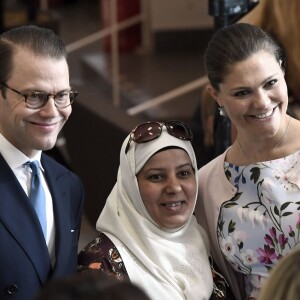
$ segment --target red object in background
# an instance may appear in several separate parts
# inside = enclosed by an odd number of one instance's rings
[[[126,29],[119,31],[118,36],[118,44],[120,52],[130,52],[135,50],[141,43],[141,24],[136,24]],[[117,0],[117,21],[120,22],[137,15],[140,14],[140,0]],[[111,0],[101,0],[101,13],[103,25],[104,28],[111,26],[111,14],[110,10]],[[105,52],[111,52],[111,37],[109,36],[103,39],[103,48]]]

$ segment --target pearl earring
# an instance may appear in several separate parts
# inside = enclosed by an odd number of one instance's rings
[[[220,116],[225,117],[227,117],[228,116],[223,106],[219,106],[219,108],[218,108]]]

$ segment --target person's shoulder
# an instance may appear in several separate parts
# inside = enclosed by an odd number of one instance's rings
[[[79,178],[76,174],[65,166],[60,163],[51,157],[44,153],[42,153],[41,160],[42,165],[46,170],[49,168],[56,171],[70,176],[75,178]]]
[[[99,248],[100,248],[104,245],[109,245],[110,247],[114,246],[114,244],[105,233],[99,232],[99,234],[91,241],[85,246],[84,251],[90,251],[90,250],[94,251]]]
[[[48,165],[50,165],[57,168],[66,170],[67,171],[71,171],[69,170],[64,166],[56,160],[47,154],[43,152],[42,151],[41,160],[41,161],[47,164]]]
[[[199,173],[206,173],[212,171],[216,171],[216,168],[221,162],[223,165],[226,153],[224,151],[224,153],[216,157],[206,164],[199,169]]]
[[[82,249],[78,255],[78,272],[83,273],[89,271],[98,271],[103,272],[108,275],[116,276],[119,280],[123,281],[124,279],[128,279],[128,276],[126,268],[122,258],[116,246],[107,235],[103,233],[98,233],[100,234],[91,241]]]
[[[54,159],[43,153],[42,154],[41,159],[41,163],[48,177],[48,179],[59,179],[59,180],[64,182],[64,185],[69,187],[72,192],[78,195],[84,195],[84,188],[83,183],[80,177],[76,174],[63,165],[58,162]]]

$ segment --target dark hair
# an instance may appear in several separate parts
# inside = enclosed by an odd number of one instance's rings
[[[271,36],[260,28],[256,26],[244,23],[237,23],[221,29],[215,33],[209,42],[205,54],[205,66],[211,85],[217,90],[219,90],[219,86],[224,80],[224,78],[232,65],[248,58],[259,51],[266,51],[273,55],[285,73],[286,69],[286,59],[283,50]]]
[[[140,300],[150,300],[141,289],[129,281],[118,281],[115,277],[104,274],[98,271],[93,272],[79,273],[67,277],[54,280],[46,284],[34,299],[35,300],[97,300],[101,299],[110,300],[129,300],[133,299]]]
[[[33,54],[37,56],[44,57],[48,57],[56,59],[67,58],[67,54],[65,46],[63,42],[58,35],[55,34],[52,30],[31,25],[19,26],[21,27],[14,28],[5,32],[0,35],[0,81],[5,82],[8,80],[11,75],[12,69],[12,62],[14,53],[17,48],[22,48],[27,50]]]

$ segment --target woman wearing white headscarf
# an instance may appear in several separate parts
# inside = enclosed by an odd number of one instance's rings
[[[150,122],[139,125],[125,140],[120,151],[120,164],[117,181],[109,197],[97,222],[96,229],[102,233],[79,254],[79,262],[80,268],[98,269],[108,273],[113,273],[121,280],[129,276],[130,281],[141,287],[152,300],[210,299],[213,288],[213,281],[208,256],[209,250],[207,235],[197,222],[193,214],[197,196],[198,183],[195,174],[197,167],[195,155],[190,142],[191,134],[186,124],[176,121],[171,121],[166,123]],[[157,197],[157,201],[150,200]]]

